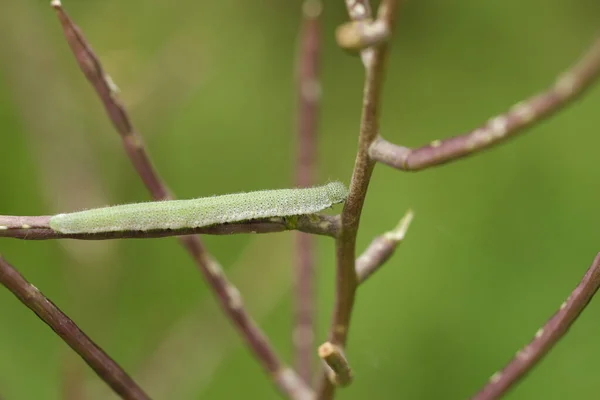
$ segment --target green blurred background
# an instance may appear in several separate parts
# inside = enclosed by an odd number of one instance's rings
[[[410,206],[417,214],[405,242],[390,262],[360,289],[347,352],[357,375],[352,386],[338,392],[340,399],[463,399],[472,394],[525,343],[566,298],[600,249],[598,136],[600,91],[596,87],[572,107],[506,145],[458,163],[416,174],[402,173],[380,165],[376,168],[363,213],[358,245],[362,250],[374,236],[392,228]],[[295,94],[293,74],[301,2],[223,0],[219,2],[174,0],[170,2],[89,0],[66,2],[65,7],[85,33],[122,92],[122,96],[163,177],[181,198],[255,189],[287,187],[293,184]],[[280,398],[220,311],[196,268],[174,238],[99,242],[1,240],[0,250],[26,277],[52,299],[131,374],[156,399]],[[415,146],[472,129],[522,98],[546,87],[587,48],[596,33],[600,12],[598,1],[549,2],[541,0],[492,2],[431,0],[409,2],[402,8],[384,95],[382,134],[395,143]],[[130,165],[97,98],[76,65],[47,0],[3,1],[0,14],[0,121],[1,131],[0,214],[38,215],[148,199],[148,195]],[[110,391],[59,338],[6,290],[0,290],[0,394],[4,399],[114,398]],[[249,308],[284,358],[290,361],[292,234],[203,238],[240,289]],[[323,15],[322,116],[319,137],[319,182],[337,179],[349,182],[357,141],[363,72],[359,61],[335,47],[333,29],[347,19],[342,0],[326,2]],[[597,398],[600,321],[600,300],[594,300],[563,342],[506,398],[515,399]],[[318,238],[318,341],[325,339],[334,295],[333,242],[327,238]]]

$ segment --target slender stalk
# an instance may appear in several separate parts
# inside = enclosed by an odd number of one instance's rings
[[[281,392],[294,399],[305,399],[311,392],[291,370],[284,365],[266,337],[244,308],[240,293],[228,280],[217,261],[209,255],[198,236],[183,236],[178,239],[190,254],[213,291],[222,309],[242,336],[254,354]],[[173,198],[151,162],[140,135],[135,130],[125,109],[117,98],[116,88],[112,80],[104,71],[99,60],[92,50],[79,28],[73,22],[63,9],[59,0],[52,0],[51,6],[55,9],[68,43],[81,69],[98,94],[112,123],[122,139],[123,146],[138,174],[155,200],[163,200]]]
[[[302,9],[303,16],[300,37],[297,71],[297,90],[298,96],[297,129],[296,182],[297,187],[311,187],[315,181],[318,113],[319,109],[320,89],[318,77],[320,58],[320,44],[321,40],[320,19],[322,4],[320,0],[305,0]],[[315,239],[305,233],[297,232],[295,236],[296,245],[295,292],[295,302],[293,336],[294,354],[296,370],[300,377],[309,385],[312,377],[314,330],[314,305],[313,286],[315,263]]]
[[[151,238],[188,235],[196,234],[223,235],[254,233],[260,234],[296,230],[307,233],[335,237],[339,228],[339,216],[315,215],[303,215],[292,218],[274,217],[267,219],[254,220],[195,228],[178,229],[174,230],[170,229],[147,231],[129,231],[77,234],[66,234],[57,232],[51,229],[49,222],[51,216],[0,216],[0,237],[6,237],[29,240],[65,239],[96,240],[134,238]]]
[[[476,400],[487,400],[498,399],[517,383],[549,352],[566,333],[583,311],[600,287],[600,252],[580,282],[567,299],[563,302],[558,310],[535,335],[532,341],[517,353],[515,357],[501,370],[492,375],[488,383],[471,399]]]
[[[381,137],[373,143],[368,154],[375,160],[399,170],[412,171],[418,171],[427,168],[441,165],[482,151],[503,142],[530,127],[551,116],[571,103],[586,91],[593,84],[600,74],[600,38],[598,38],[583,57],[570,69],[561,75],[551,88],[515,105],[506,112],[491,119],[485,125],[466,134],[432,142],[420,148],[412,149],[390,143]]]
[[[359,283],[355,268],[355,257],[356,237],[361,213],[371,176],[375,163],[368,155],[368,149],[377,136],[379,128],[380,103],[384,77],[384,69],[388,53],[388,45],[384,42],[380,47],[366,50],[373,50],[372,58],[366,65],[366,77],[365,81],[362,114],[357,154],[348,196],[341,215],[342,220],[340,233],[336,240],[336,296],[331,327],[329,334],[329,342],[343,349],[346,344],[356,291]],[[396,0],[384,0],[379,7],[378,20],[386,22],[391,32],[399,2]],[[318,383],[318,399],[329,399],[333,397],[335,390],[331,380],[325,372]],[[348,9],[351,15],[353,10]]]
[[[145,400],[150,398],[143,391],[116,362],[112,359],[97,345],[66,315],[34,286],[25,279],[16,269],[0,256],[0,283],[10,291],[26,306],[30,309],[72,348],[96,373],[102,379],[118,394],[124,399]]]

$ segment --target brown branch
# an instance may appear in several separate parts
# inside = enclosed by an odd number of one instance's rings
[[[440,165],[474,154],[503,142],[542,120],[547,118],[571,103],[587,90],[600,74],[600,38],[598,38],[584,56],[569,70],[561,75],[550,89],[515,105],[507,112],[491,119],[484,125],[466,134],[442,140],[437,140],[420,148],[412,149],[396,145],[380,138],[373,143],[368,154],[375,160],[397,169],[408,171],[416,171]]]
[[[600,287],[600,253],[598,253],[593,263],[577,286],[559,309],[535,335],[532,341],[517,353],[515,357],[506,365],[504,369],[492,375],[485,387],[471,399],[476,400],[487,400],[498,399],[517,383],[521,379],[546,355],[567,332],[588,304]]]
[[[329,379],[338,386],[347,386],[352,382],[353,378],[352,370],[342,348],[329,342],[326,342],[319,347],[318,352],[319,356],[322,360],[328,370]]]
[[[320,95],[320,85],[318,77],[320,58],[320,44],[321,40],[320,17],[322,10],[322,4],[320,0],[305,0],[302,7],[302,22],[297,60],[297,91],[298,95],[297,128],[296,187],[309,187],[314,184],[317,140],[316,141]],[[310,384],[312,375],[314,332],[314,323],[313,284],[315,264],[315,239],[305,233],[295,233],[296,247],[295,307],[294,314],[293,340],[296,370],[305,383]]]
[[[198,236],[184,236],[179,239],[193,258],[204,277],[212,289],[222,309],[237,329],[263,367],[272,378],[281,392],[294,399],[305,398],[310,391],[282,362],[266,337],[244,308],[239,291],[229,282],[218,263],[208,254]],[[172,197],[151,162],[140,135],[135,131],[125,109],[117,98],[114,84],[104,71],[98,59],[78,28],[62,8],[59,0],[53,0],[51,4],[56,11],[67,40],[83,73],[95,89],[104,106],[107,113],[115,128],[121,137],[124,148],[138,174],[155,200],[164,200]]]
[[[30,309],[72,348],[96,373],[102,379],[118,394],[125,399],[143,400],[149,398],[137,384],[129,377],[125,371],[98,346],[67,316],[35,287],[26,280],[16,269],[0,256],[0,283],[10,291],[26,306]]]
[[[409,210],[394,229],[379,236],[374,239],[369,246],[356,260],[356,273],[358,277],[359,283],[363,283],[367,279],[383,265],[392,255],[397,247],[403,240],[414,216],[413,212]]]
[[[385,42],[380,47],[368,49],[373,51],[372,56],[366,64],[366,74],[358,148],[348,196],[341,215],[342,220],[340,233],[336,240],[336,296],[331,327],[329,333],[329,342],[343,349],[346,345],[351,317],[357,288],[359,283],[355,268],[355,256],[356,238],[362,209],[375,162],[369,158],[368,150],[378,133],[381,95],[384,77],[384,69],[388,53],[388,46]],[[392,30],[399,1],[395,0],[383,0],[378,11],[378,20],[383,21]],[[317,395],[319,399],[329,399],[333,397],[335,391],[334,386],[326,374],[322,374],[319,382]],[[356,6],[357,2],[347,1],[347,5]],[[348,9],[351,16],[355,9]]]
[[[290,218],[282,217],[277,217],[202,227],[181,229],[174,230],[170,229],[146,231],[129,231],[76,234],[66,234],[57,232],[51,229],[49,225],[50,216],[0,216],[0,237],[5,237],[30,240],[66,239],[95,240],[141,238],[152,238],[198,234],[223,235],[254,233],[260,234],[296,230],[307,233],[335,237],[339,228],[339,216],[332,216],[317,214],[310,214]]]

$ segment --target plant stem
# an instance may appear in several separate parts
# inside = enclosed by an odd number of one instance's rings
[[[315,182],[317,135],[320,93],[320,86],[318,78],[320,55],[321,34],[320,29],[320,17],[322,10],[322,4],[320,0],[305,0],[302,7],[302,24],[300,32],[299,52],[297,58],[297,91],[298,95],[297,130],[296,183],[297,187],[311,187]],[[315,239],[305,233],[297,232],[295,236],[296,246],[295,295],[294,325],[292,334],[294,349],[296,370],[305,383],[310,384],[312,374],[314,338],[314,305],[313,286],[315,263]]]
[[[124,399],[145,400],[150,399],[127,373],[97,345],[67,316],[35,287],[24,278],[16,269],[0,256],[0,283],[13,293],[22,303],[30,309],[73,349],[96,373],[102,379],[118,394]]]
[[[341,228],[340,233],[336,240],[336,296],[331,327],[329,333],[329,343],[344,349],[347,341],[350,322],[357,288],[359,283],[355,267],[355,256],[356,238],[361,214],[370,179],[375,163],[368,155],[368,150],[378,133],[381,97],[384,77],[384,69],[388,54],[388,43],[382,43],[380,47],[367,49],[362,52],[372,51],[372,56],[365,65],[366,78],[364,88],[363,103],[358,148],[348,196],[341,215]],[[395,0],[384,0],[380,5],[378,12],[378,19],[386,23],[391,33],[399,1]],[[318,399],[329,399],[333,397],[335,390],[334,386],[327,374],[323,373],[318,385],[317,393]],[[353,10],[349,9],[351,16]]]

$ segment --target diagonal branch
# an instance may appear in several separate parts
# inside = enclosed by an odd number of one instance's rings
[[[420,148],[412,149],[393,144],[380,137],[374,142],[369,150],[369,155],[375,160],[399,170],[416,171],[444,164],[476,153],[496,145],[520,133],[525,129],[551,116],[575,100],[589,88],[600,74],[600,38],[598,38],[584,56],[569,70],[561,75],[550,89],[515,105],[507,112],[491,119],[483,126],[466,134],[442,140],[437,140]]]
[[[360,218],[369,183],[375,163],[368,155],[368,150],[378,134],[381,96],[382,92],[385,66],[388,54],[388,46],[385,42],[380,47],[363,50],[362,55],[372,51],[372,56],[366,63],[364,57],[366,76],[364,88],[363,106],[359,136],[358,150],[356,158],[348,196],[341,215],[342,220],[340,233],[336,240],[336,297],[328,341],[333,345],[344,349],[347,341],[349,327],[357,288],[359,283],[355,268],[356,235],[358,230]],[[378,20],[382,21],[392,30],[399,1],[395,0],[384,0],[380,5],[378,12]],[[318,399],[331,399],[336,391],[332,381],[324,371],[321,376],[318,386]],[[355,10],[349,6],[355,7],[357,3],[347,0],[349,11],[352,18]]]
[[[547,354],[566,333],[588,304],[600,287],[600,253],[598,253],[593,263],[577,286],[559,309],[535,335],[534,339],[526,346],[518,352],[514,358],[500,371],[493,374],[487,384],[471,400],[487,400],[498,399],[517,383],[521,379]]]
[[[297,58],[297,123],[296,187],[309,187],[313,185],[315,180],[317,140],[317,129],[319,113],[320,92],[319,73],[321,38],[320,18],[323,6],[320,0],[305,0],[302,6],[302,23],[300,31],[300,40]],[[315,242],[314,238],[304,233],[295,233],[296,250],[294,326],[292,335],[294,348],[296,369],[299,375],[306,383],[310,384],[312,375],[314,332],[314,290],[313,286],[315,263]]]
[[[13,293],[20,301],[30,309],[72,348],[96,373],[102,379],[118,394],[124,399],[145,400],[150,398],[143,391],[119,365],[113,360],[98,346],[67,316],[35,287],[26,280],[16,269],[0,256],[0,283]]]
[[[52,230],[49,224],[50,216],[0,216],[0,237],[6,237],[29,240],[65,239],[65,238],[87,240],[123,239],[128,238],[151,238],[188,235],[196,234],[223,235],[250,233],[266,233],[281,232],[289,230],[296,230],[307,233],[335,237],[339,228],[339,216],[331,216],[319,214],[309,214],[291,218],[281,217],[273,217],[266,219],[253,220],[195,228],[154,230],[150,231],[128,231],[74,234],[65,234]]]
[[[239,292],[228,280],[217,261],[208,254],[198,236],[183,236],[178,239],[190,254],[213,291],[222,309],[237,329],[263,367],[272,378],[281,392],[294,399],[301,399],[310,396],[311,390],[299,379],[295,373],[284,365],[265,335],[246,311]],[[117,99],[115,85],[104,71],[99,61],[80,31],[63,9],[59,0],[52,0],[51,6],[55,9],[68,43],[83,73],[95,89],[105,108],[108,115],[121,138],[124,148],[137,172],[155,200],[162,200],[173,198],[151,162],[140,135],[135,131],[123,105]]]

